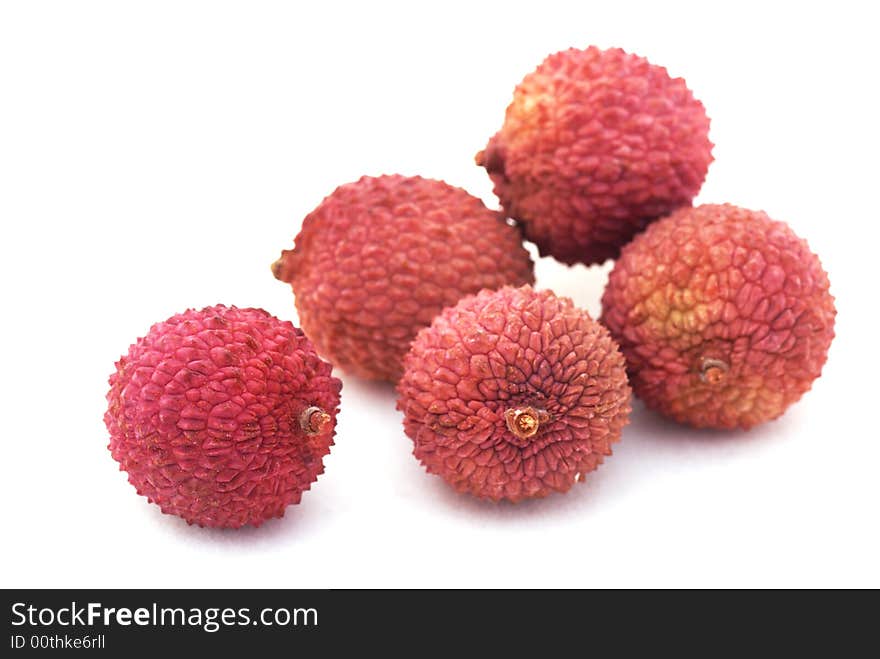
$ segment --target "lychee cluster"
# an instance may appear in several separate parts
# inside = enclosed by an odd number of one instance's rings
[[[834,333],[835,308],[827,276],[815,254],[787,225],[731,204],[692,206],[712,160],[708,117],[683,80],[631,53],[590,47],[553,53],[518,85],[502,126],[476,158],[492,179],[502,210],[493,210],[460,188],[416,176],[367,176],[337,188],[305,218],[292,246],[273,265],[274,277],[291,285],[302,330],[261,310],[219,306],[183,312],[153,326],[115,365],[105,416],[111,452],[140,494],[191,524],[234,528],[281,516],[320,475],[334,437],[341,382],[331,375],[331,362],[350,375],[396,383],[397,404],[416,459],[458,491],[494,501],[516,502],[568,490],[602,464],[629,421],[632,391],[655,411],[697,428],[749,428],[780,416],[820,376]],[[591,264],[617,259],[604,294],[600,322],[550,290],[534,290],[533,265],[523,239],[562,262]]]

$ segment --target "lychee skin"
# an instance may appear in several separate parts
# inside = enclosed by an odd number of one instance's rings
[[[606,330],[566,298],[526,286],[481,292],[445,310],[417,336],[405,360],[405,372],[398,386],[398,409],[404,413],[404,430],[414,443],[414,455],[430,473],[442,476],[455,490],[495,501],[543,497],[554,491],[564,492],[600,465],[628,421],[631,393],[627,381],[624,358]]]
[[[834,335],[835,308],[827,276],[815,254],[786,224],[772,220],[764,213],[726,205],[705,205],[678,211],[652,225],[625,248],[611,273],[603,299],[602,319],[624,351],[634,392],[650,407],[679,422],[702,428],[749,428],[779,416],[809,389],[820,374]]]
[[[393,175],[364,178],[338,188],[305,218],[293,250],[286,250],[273,267],[276,278],[291,283],[301,324],[322,355],[347,372],[364,378],[397,382],[402,372],[402,360],[418,330],[428,325],[442,309],[483,288],[496,289],[507,284],[517,285],[534,282],[533,265],[518,230],[508,225],[499,213],[488,210],[480,200],[461,189],[436,180]]]
[[[475,160],[488,171],[506,213],[524,226],[526,238],[536,243],[542,255],[550,255],[565,263],[600,263],[617,256],[621,247],[652,221],[682,206],[689,206],[700,189],[712,160],[709,124],[703,105],[695,99],[682,78],[671,78],[665,68],[650,64],[647,60],[616,48],[607,50],[590,47],[584,50],[571,49],[551,55],[532,73],[526,76],[516,89],[502,127]]]
[[[266,519],[282,516],[287,505],[296,503],[323,471],[323,457],[330,452],[340,397],[341,381],[331,376],[331,365],[319,358],[302,331],[260,309],[242,309],[220,305],[181,313],[153,326],[116,364],[117,370],[111,377],[105,423],[110,434],[109,450],[138,492],[159,505],[164,513],[177,515],[198,526],[236,528],[249,524],[258,526]]]

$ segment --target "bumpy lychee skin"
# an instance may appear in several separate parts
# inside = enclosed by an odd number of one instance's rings
[[[529,497],[542,497],[554,491],[564,492],[600,465],[628,421],[630,398],[624,359],[606,330],[566,299],[527,286],[480,292],[443,311],[430,326],[419,333],[405,360],[405,372],[398,386],[398,407],[404,414],[404,429],[414,443],[414,454],[430,473],[439,475],[460,492],[468,492],[478,497],[516,502]]]
[[[287,505],[296,503],[323,471],[323,459],[332,444],[342,382],[331,376],[331,365],[319,358],[302,331],[262,310],[220,306],[185,311],[153,326],[119,361],[111,378],[105,422],[110,434],[109,450],[138,492],[159,505],[164,513],[180,516],[189,523],[209,527],[237,528],[248,524],[258,526],[266,519],[282,516]]]
[[[585,50],[570,49],[549,56],[534,72],[526,76],[516,89],[502,127],[475,160],[488,171],[505,211],[524,226],[526,238],[536,243],[542,255],[550,255],[565,263],[599,263],[617,256],[621,247],[652,221],[681,206],[688,206],[700,189],[712,159],[708,120],[703,105],[695,99],[682,78],[670,78],[665,68],[651,64],[645,59],[618,49],[603,50],[591,46]]]
[[[533,267],[520,233],[469,193],[437,180],[395,175],[364,178],[338,188],[305,218],[293,250],[286,250],[272,268],[276,278],[292,284],[301,324],[320,352],[345,371],[369,379],[397,381],[401,375],[403,358],[418,330],[428,325],[443,308],[476,291],[534,282]]]
[[[766,214],[729,205],[707,205],[680,210],[655,223],[624,249],[611,274],[603,299],[602,320],[618,341],[627,359],[633,390],[648,406],[680,422],[700,428],[748,428],[777,417],[802,396],[821,373],[834,333],[835,308],[827,277],[816,254],[786,224],[771,220]]]

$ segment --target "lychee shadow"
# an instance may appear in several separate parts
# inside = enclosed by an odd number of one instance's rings
[[[347,396],[351,401],[357,400],[386,406],[390,400],[393,410],[397,395],[394,384],[386,381],[364,379],[334,371],[334,376],[339,377],[343,382],[343,396]],[[343,399],[340,414],[344,414],[348,401]]]
[[[729,459],[732,454],[751,449],[752,445],[770,441],[775,437],[785,437],[788,422],[783,418],[747,431],[696,429],[681,425],[645,408],[639,401],[634,401],[631,425],[625,428],[621,441],[614,446],[614,453],[595,471],[586,475],[584,481],[576,484],[567,493],[553,493],[544,498],[523,501],[515,504],[504,501],[496,503],[456,492],[438,477],[426,475],[425,498],[437,502],[449,512],[505,524],[518,524],[537,517],[577,520],[581,521],[604,507],[620,503],[628,494],[653,487],[652,483],[667,474],[669,465],[675,465],[687,460],[700,460],[707,464]]]
[[[774,437],[785,435],[785,429],[795,414],[792,410],[787,415],[747,430],[739,429],[700,429],[681,424],[648,408],[636,398],[633,402],[633,409],[630,426],[624,430],[624,441],[629,438],[644,447],[651,445],[665,451],[671,450],[678,451],[684,446],[725,448],[767,441]]]
[[[489,519],[501,523],[510,523],[517,524],[538,517],[572,517],[586,515],[594,508],[601,506],[605,497],[617,496],[609,491],[615,487],[616,470],[614,463],[616,456],[611,456],[598,470],[586,475],[584,481],[574,484],[568,492],[562,493],[555,492],[539,499],[528,499],[515,503],[504,501],[495,502],[456,492],[440,478],[434,475],[425,474],[424,499],[435,502],[448,511],[483,520]]]
[[[297,538],[305,541],[320,533],[320,522],[321,512],[313,505],[309,505],[310,494],[305,492],[301,504],[288,507],[283,517],[266,520],[259,527],[247,526],[235,529],[200,527],[196,525],[188,525],[183,519],[163,514],[156,509],[155,514],[161,516],[161,526],[163,531],[189,542],[203,543],[212,547],[223,546],[246,546],[251,549],[259,547],[264,544],[274,543],[281,538],[292,539]]]

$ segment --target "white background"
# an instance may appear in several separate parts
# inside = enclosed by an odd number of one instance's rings
[[[4,2],[0,9],[0,207],[3,295],[2,338],[2,586],[306,587],[419,586],[880,586],[878,528],[877,325],[878,53],[870,3],[585,3],[358,4],[240,2],[32,2]],[[608,463],[569,494],[514,506],[489,504],[455,495],[413,459],[390,388],[346,377],[336,445],[316,486],[285,517],[255,529],[220,531],[190,527],[137,496],[109,455],[102,417],[112,364],[152,323],[187,308],[219,303],[258,306],[295,322],[292,294],[269,273],[269,264],[292,242],[301,218],[337,185],[365,174],[419,173],[463,186],[495,206],[488,178],[472,158],[499,125],[515,84],[551,51],[591,44],[626,47],[684,77],[711,114],[715,160],[698,201],[734,202],[788,221],[823,258],[839,308],[837,335],[822,379],[782,419],[749,432],[706,433],[675,426],[636,405],[631,424]],[[565,267],[545,258],[537,264],[537,281],[596,313],[608,268]]]

